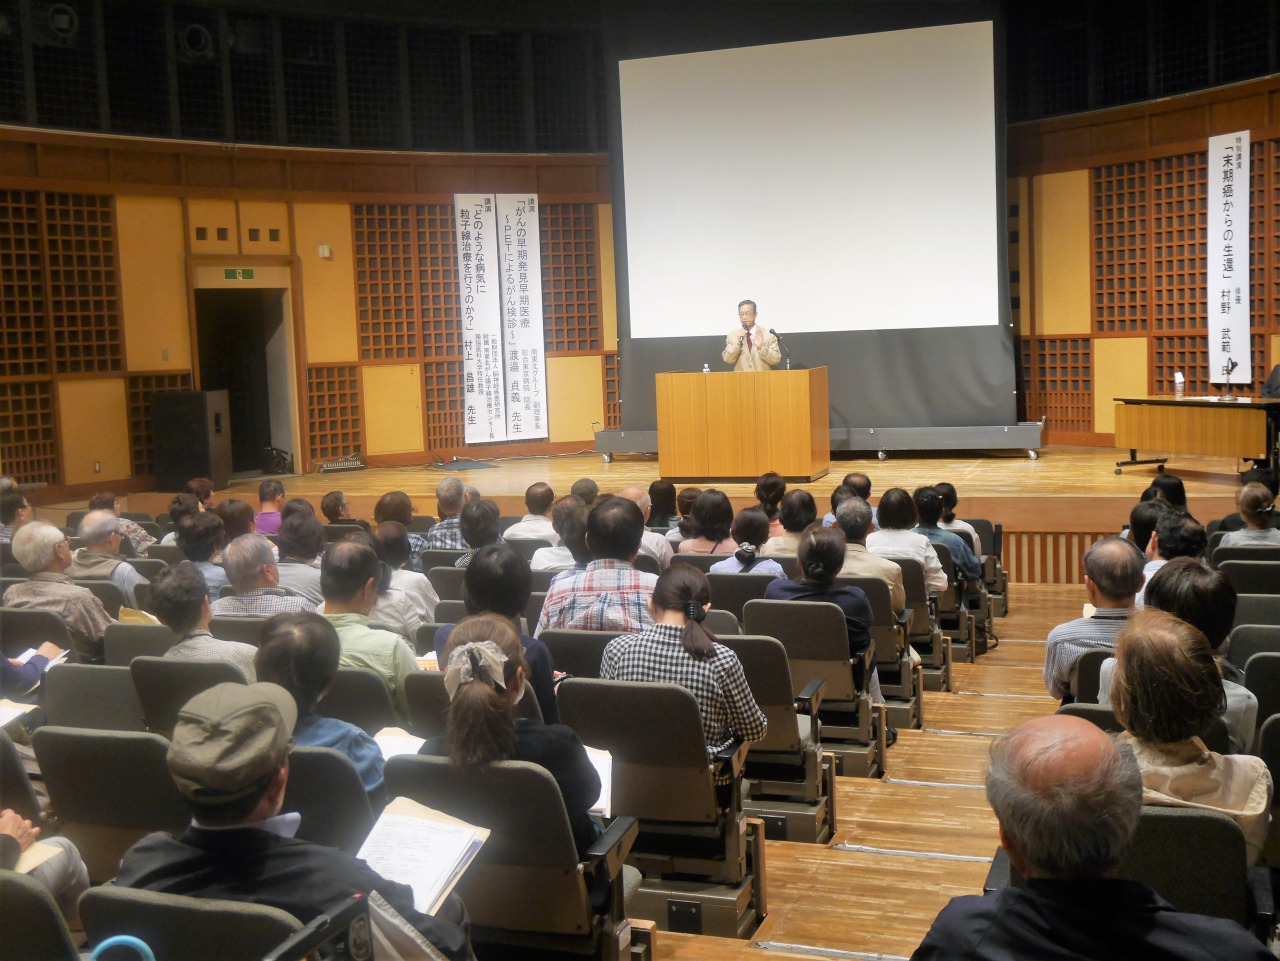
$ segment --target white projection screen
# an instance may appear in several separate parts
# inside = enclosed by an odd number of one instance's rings
[[[745,297],[758,301],[760,323],[786,334],[993,326],[1000,322],[1001,268],[993,24],[981,21],[619,61],[619,82],[630,339],[722,336],[736,324],[736,304]]]

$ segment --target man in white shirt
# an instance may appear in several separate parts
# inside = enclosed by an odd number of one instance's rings
[[[563,497],[556,501],[551,510],[551,521],[555,535],[553,546],[535,551],[530,562],[531,571],[565,571],[577,566],[577,562],[566,540],[568,529],[572,526],[580,540],[584,536],[585,528],[586,508],[581,498],[571,494]]]
[[[657,561],[660,573],[670,566],[674,552],[671,544],[665,535],[650,530],[646,528],[642,536],[639,553],[650,556]],[[647,526],[653,501],[647,491],[637,486],[629,486],[620,491],[618,495],[634,502],[640,508]]]
[[[518,522],[507,529],[503,534],[504,540],[545,540],[554,546],[559,539],[547,514],[556,498],[553,489],[546,482],[537,482],[527,488],[525,495],[525,502],[528,513]]]

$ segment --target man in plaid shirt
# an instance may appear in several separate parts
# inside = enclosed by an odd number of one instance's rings
[[[314,612],[317,606],[305,598],[291,594],[278,587],[279,573],[271,543],[262,535],[251,533],[236,538],[223,550],[223,562],[228,578],[237,591],[236,595],[213,600],[210,606],[214,616],[257,617],[269,617],[277,613]]]
[[[550,629],[641,631],[653,623],[648,604],[657,580],[656,576],[635,569],[633,562],[639,549],[644,528],[644,518],[638,506],[624,498],[610,497],[598,502],[588,515],[586,541],[593,558],[584,571],[567,571],[555,578],[549,588],[535,634]]]

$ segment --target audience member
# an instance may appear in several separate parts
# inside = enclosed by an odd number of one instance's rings
[[[780,503],[787,490],[786,482],[777,472],[767,472],[759,477],[754,490],[754,495],[758,501],[758,508],[765,513],[770,522],[770,538],[783,535],[783,526],[779,516]]]
[[[913,496],[917,517],[915,532],[922,534],[933,544],[942,544],[950,551],[958,578],[972,582],[980,582],[982,578],[982,563],[966,540],[958,534],[944,529],[938,526],[944,509],[941,494],[932,487],[917,488]]]
[[[643,515],[646,527],[643,533],[639,553],[653,558],[657,564],[660,572],[669,567],[674,553],[672,546],[665,535],[648,529],[651,515],[652,503],[650,496],[643,488],[636,486],[628,486],[619,491],[619,496],[630,500],[639,507]]]
[[[408,718],[404,692],[404,678],[418,669],[413,649],[399,634],[371,626],[369,614],[375,602],[382,573],[382,566],[373,547],[353,536],[333,544],[325,554],[321,570],[325,617],[336,629],[342,648],[340,665],[370,669],[382,678],[402,719]]]
[[[23,492],[15,488],[0,494],[0,543],[11,543],[15,533],[21,526],[34,519],[34,510]]]
[[[1085,651],[1095,649],[1113,649],[1116,637],[1133,612],[1135,595],[1142,588],[1144,556],[1133,543],[1121,537],[1113,536],[1098,541],[1083,556],[1084,582],[1089,602],[1095,610],[1092,614],[1059,625],[1050,631],[1046,643],[1044,679],[1048,692],[1065,703],[1073,701],[1076,691],[1076,661]]]
[[[464,576],[462,596],[468,615],[493,614],[509,619],[518,632],[529,671],[527,676],[545,721],[556,724],[559,720],[553,682],[554,664],[552,656],[544,643],[521,632],[521,623],[531,595],[531,575],[528,562],[519,553],[504,544],[480,548]],[[447,664],[447,647],[455,625],[444,625],[437,630],[433,646],[441,669]]]
[[[224,538],[224,525],[217,511],[206,511],[187,518],[179,523],[176,533],[178,546],[189,560],[195,563],[204,578],[212,600],[217,600],[222,588],[230,585],[224,567],[212,561],[215,556],[220,556]]]
[[[0,475],[0,494],[2,494],[17,489],[17,484],[14,478],[8,475]]]
[[[1240,482],[1242,487],[1250,483],[1261,483],[1271,493],[1273,500],[1280,494],[1280,474],[1269,468],[1263,468],[1255,467],[1240,474]],[[1237,512],[1233,512],[1225,517],[1220,521],[1218,529],[1229,532],[1244,529],[1246,525],[1245,519]],[[1273,511],[1270,518],[1270,526],[1280,529],[1280,515]]]
[[[877,509],[870,501],[872,486],[871,480],[866,474],[859,472],[850,472],[841,480],[841,485],[851,488],[855,494],[868,503],[872,511],[872,530],[876,529],[878,521]]]
[[[1128,529],[1122,532],[1139,550],[1146,554],[1150,548],[1158,520],[1165,514],[1175,512],[1162,496],[1145,501],[1141,501],[1130,510]]]
[[[292,517],[297,516],[315,518],[315,509],[308,499],[298,497],[287,499],[280,510],[280,520],[281,526]]]
[[[590,478],[584,477],[575,482],[571,487],[570,493],[580,498],[589,510],[594,504],[599,495],[599,488],[596,482]]]
[[[184,492],[195,496],[201,505],[201,509],[205,511],[212,511],[215,507],[213,500],[214,487],[211,479],[199,477],[188,480],[184,488]]]
[[[119,500],[114,493],[106,492],[93,495],[88,502],[88,510],[92,512],[98,510],[108,511],[114,514],[118,521],[118,528],[121,535],[129,540],[135,553],[141,555],[145,555],[149,547],[156,543],[156,539],[136,522],[121,515]]]
[[[770,535],[770,521],[760,508],[749,508],[738,512],[733,521],[731,532],[732,540],[737,546],[733,555],[711,565],[710,571],[716,573],[749,573],[768,574],[777,577],[785,576],[785,572],[777,561],[763,556],[761,552]]]
[[[314,605],[321,603],[323,599],[320,587],[320,574],[317,564],[325,548],[324,527],[314,515],[291,514],[283,520],[277,538],[279,561],[277,566],[279,587],[292,594],[305,598]]]
[[[173,496],[168,506],[169,523],[172,529],[163,535],[160,541],[161,546],[177,546],[177,529],[183,520],[193,517],[204,510],[195,495],[184,493]]]
[[[665,528],[669,529],[675,527],[679,519],[679,513],[676,501],[676,489],[673,482],[659,478],[651,483],[648,490],[651,501],[651,512],[649,524],[652,528]]]
[[[438,520],[427,533],[422,545],[422,549],[443,550],[465,550],[466,546],[460,528],[460,514],[467,499],[466,491],[460,479],[451,475],[441,480],[436,489]],[[409,520],[402,514],[395,516],[382,516],[375,512],[375,519],[378,524],[388,520],[397,520],[409,527]],[[421,569],[421,548],[412,553],[410,568],[425,573]],[[411,548],[413,545],[413,537],[411,532]]]
[[[1255,864],[1269,831],[1272,782],[1265,761],[1250,755],[1221,755],[1208,750],[1200,737],[1225,710],[1226,701],[1220,672],[1205,634],[1183,620],[1160,610],[1139,611],[1116,639],[1116,663],[1110,694],[1116,717],[1124,725],[1143,775],[1144,803],[1217,810],[1235,819],[1244,833],[1249,866]]]
[[[690,514],[689,532],[685,539],[680,541],[677,549],[679,553],[716,554],[729,554],[734,552],[737,546],[731,535],[734,513],[728,497],[720,490],[708,489],[699,494],[692,507]]]
[[[81,545],[74,553],[67,575],[75,579],[109,580],[118,587],[127,607],[138,608],[136,588],[149,582],[120,554],[123,538],[119,530],[120,519],[110,510],[91,510],[80,522],[77,532]]]
[[[285,503],[286,497],[284,486],[278,479],[270,478],[260,482],[258,496],[260,508],[254,519],[256,533],[273,535],[278,533],[282,521],[281,511]]]
[[[873,524],[878,516],[879,529],[868,533],[865,543],[869,551],[882,557],[912,559],[918,561],[923,566],[926,588],[932,592],[944,593],[949,583],[931,542],[923,535],[913,530],[918,518],[914,501],[906,491],[900,488],[891,488],[881,496],[878,512],[873,512]]]
[[[549,588],[534,637],[549,628],[631,631],[642,630],[653,623],[648,604],[656,579],[655,575],[636,570],[633,561],[638,552],[644,527],[642,514],[635,504],[623,498],[609,497],[600,500],[587,516],[586,542],[593,559],[583,571],[565,572],[555,578]]]
[[[529,669],[526,664],[527,651],[509,618],[492,614],[467,617],[453,628],[441,660],[450,701],[446,733],[429,740],[418,753],[448,757],[460,768],[478,768],[500,760],[519,760],[546,768],[559,787],[580,857],[601,833],[590,812],[600,795],[601,781],[578,736],[571,729],[544,715],[544,723],[515,716],[515,704],[519,701]],[[488,547],[479,552],[487,556],[504,551],[519,558],[510,548]]]
[[[45,641],[34,648],[34,652],[24,661],[11,658],[0,655],[0,696],[24,702],[35,700],[45,672],[50,662],[62,656],[64,650],[52,642]]]
[[[410,648],[416,650],[417,633],[426,622],[417,603],[404,591],[393,586],[393,569],[383,551],[382,541],[362,531],[357,531],[345,536],[343,540],[358,541],[373,549],[379,561],[379,575],[374,603],[367,614],[372,626],[393,632],[407,642]],[[316,611],[322,614],[326,613],[327,607],[322,603]]]
[[[942,498],[943,506],[943,511],[939,526],[945,530],[967,534],[971,541],[975,555],[982,556],[982,543],[976,529],[966,521],[957,518],[955,513],[958,505],[958,496],[955,486],[947,482],[942,482],[932,485]]]
[[[534,552],[530,566],[534,571],[565,571],[583,565],[578,569],[585,569],[585,563],[590,561],[589,551],[580,562],[570,543],[571,537],[580,545],[580,553],[585,551],[586,508],[578,496],[570,494],[558,499],[552,507],[551,520],[558,542],[547,548],[541,548]]]
[[[1207,534],[1202,526],[1187,514],[1167,509],[1158,516],[1155,532],[1148,542],[1145,553],[1146,561],[1143,572],[1145,583],[1149,584],[1152,578],[1168,561],[1181,557],[1203,558],[1207,544]],[[1141,609],[1144,605],[1144,591],[1139,591],[1135,598],[1135,607]]]
[[[408,569],[410,554],[408,534],[405,526],[393,520],[377,525],[371,532],[385,562],[391,569],[390,587],[404,592],[414,610],[417,620],[424,623],[433,621],[439,598],[427,575]]]
[[[1180,913],[1145,884],[1115,877],[1120,863],[1137,827],[1143,799],[1142,776],[1131,751],[1085,719],[1053,714],[1025,722],[993,745],[986,780],[986,795],[999,823],[1000,842],[1013,866],[1027,879],[1026,887],[1005,887],[989,894],[954,897],[936,919],[911,961],[1008,961],[1015,958],[1070,959],[1157,958],[1180,961],[1271,961],[1269,951],[1235,921]]]
[[[464,506],[460,515],[459,528],[466,546],[466,552],[454,562],[456,567],[467,567],[475,551],[486,546],[505,543],[500,527],[500,509],[495,501],[487,498],[474,501],[468,501]]]
[[[220,597],[211,603],[214,616],[267,617],[280,613],[314,611],[316,605],[303,597],[289,594],[279,586],[279,568],[270,542],[261,534],[251,533],[239,537],[227,544],[223,551],[223,561],[226,574],[236,593],[230,596]]]
[[[1157,474],[1153,479],[1150,486],[1160,492],[1175,510],[1190,515],[1184,483],[1178,476],[1165,472]]]
[[[800,540],[807,529],[817,521],[817,508],[811,494],[802,488],[787,492],[781,501],[779,515],[783,533],[771,536],[762,549],[764,556],[792,556],[797,553]]]
[[[905,593],[902,568],[894,561],[871,553],[866,546],[866,540],[872,525],[872,515],[870,507],[861,497],[854,495],[841,504],[836,513],[836,525],[846,538],[845,556],[842,574],[848,577],[873,577],[883,581],[889,586],[892,609],[899,612],[905,610]]]
[[[106,627],[114,622],[96,596],[86,588],[76,585],[66,573],[72,562],[72,553],[68,540],[56,526],[42,521],[32,521],[18,529],[11,546],[13,557],[30,575],[29,580],[9,586],[3,596],[3,607],[52,611],[60,617],[67,629],[78,661],[100,664],[103,655],[102,640]]]
[[[693,536],[692,508],[697,499],[703,492],[701,488],[693,487],[685,487],[680,490],[676,497],[677,511],[677,517],[666,536],[674,544]]]
[[[182,660],[229,662],[238,667],[250,684],[256,680],[254,665],[256,648],[249,644],[216,639],[209,630],[213,614],[207,586],[198,568],[188,560],[159,572],[151,583],[151,608],[155,616],[178,637],[179,641],[165,653],[165,657]]]
[[[410,887],[381,877],[362,860],[339,850],[295,839],[298,817],[281,813],[289,770],[288,756],[298,710],[290,692],[275,684],[218,684],[191,699],[180,711],[167,756],[170,774],[193,810],[193,823],[179,839],[160,832],[146,836],[126,853],[115,882],[118,886],[191,896],[247,901],[283,909],[305,924],[355,894],[377,892],[447,958],[463,961],[473,959],[467,935],[467,916],[461,901],[452,894],[433,917],[417,911]]]
[[[235,498],[228,498],[217,505],[214,511],[222,520],[223,528],[223,544],[228,544],[243,535],[256,532],[254,515],[251,507],[245,502]],[[221,559],[215,557],[215,561]]]
[[[1220,542],[1220,546],[1280,546],[1280,531],[1273,527],[1275,497],[1265,485],[1257,482],[1251,482],[1240,489],[1237,495],[1237,506],[1239,514],[1244,521],[1244,528],[1226,533]]]
[[[674,683],[688,689],[697,701],[708,753],[713,756],[738,738],[751,743],[765,737],[767,720],[752,695],[738,657],[704,627],[703,622],[711,606],[711,591],[705,574],[688,564],[675,564],[658,578],[650,601],[653,623],[642,631],[617,637],[606,645],[601,662],[600,677],[607,680]]]
[[[367,521],[357,519],[352,517],[349,506],[343,491],[337,490],[326,493],[321,502],[321,511],[328,523],[347,524],[358,525],[367,531],[371,528]]]
[[[836,517],[839,507],[850,498],[858,496],[854,490],[846,485],[842,484],[833,489],[830,499],[830,511],[823,516],[822,526],[827,527],[836,526]]]
[[[0,810],[0,870],[15,871],[23,854],[38,840],[53,853],[47,859],[24,872],[52,895],[64,919],[73,926],[79,926],[78,900],[90,885],[87,868],[74,844],[68,838],[57,836],[41,838],[42,829],[11,809]]]
[[[558,539],[548,515],[556,495],[550,485],[544,482],[536,482],[528,487],[524,496],[527,513],[521,520],[507,528],[503,535],[506,540],[545,540],[554,545]]]
[[[292,736],[300,746],[332,748],[347,756],[357,769],[376,813],[385,804],[384,758],[375,740],[353,723],[317,714],[317,707],[332,686],[339,666],[341,647],[336,630],[322,615],[311,613],[276,614],[266,622],[256,656],[255,664],[259,680],[280,685],[293,697],[299,715]]]

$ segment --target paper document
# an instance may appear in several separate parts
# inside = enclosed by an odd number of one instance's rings
[[[17,703],[7,699],[0,699],[0,727],[5,727],[34,709],[35,705]]]
[[[588,746],[586,750],[589,759],[599,775],[601,783],[601,791],[600,796],[595,805],[590,809],[590,813],[597,814],[606,817],[611,817],[611,784],[612,756],[608,751]]]
[[[389,759],[394,756],[403,755],[417,754],[422,746],[426,743],[425,739],[412,735],[400,728],[394,727],[382,728],[373,738],[381,750],[384,759]]]
[[[64,650],[57,656],[48,660],[42,671],[46,672],[55,665],[63,662],[69,655],[69,650]],[[28,663],[31,657],[39,652],[34,648],[30,648],[14,659],[23,664]]]
[[[56,845],[48,844],[35,840],[26,850],[22,852],[14,869],[18,873],[28,874],[37,867],[59,854],[62,849]]]
[[[408,885],[413,889],[415,908],[427,914],[434,914],[480,849],[490,832],[427,807],[406,797],[399,797],[386,806],[358,854],[377,872],[388,878]]]

